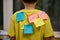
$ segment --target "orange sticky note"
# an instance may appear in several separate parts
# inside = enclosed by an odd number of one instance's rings
[[[46,13],[41,11],[41,12],[38,13],[39,17],[43,19],[48,19]]]
[[[35,20],[34,23],[36,27],[39,27],[45,24],[43,20],[39,18]]]
[[[34,20],[38,18],[37,14],[31,14],[29,17],[28,15],[29,23],[32,23]]]

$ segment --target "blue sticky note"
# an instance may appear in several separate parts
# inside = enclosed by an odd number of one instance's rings
[[[24,25],[24,34],[33,34],[33,26],[30,24],[26,24],[28,25]]]
[[[21,13],[17,13],[16,16],[16,20],[17,22],[22,21],[26,18],[25,17],[24,12],[19,12]]]

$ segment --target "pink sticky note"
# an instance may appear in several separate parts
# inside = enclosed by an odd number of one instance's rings
[[[38,14],[40,18],[44,19],[48,19],[46,13],[44,12],[39,12]]]
[[[37,14],[31,14],[29,17],[28,15],[29,23],[32,23],[34,20],[38,18]]]

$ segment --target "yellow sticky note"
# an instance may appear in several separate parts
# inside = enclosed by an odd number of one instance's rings
[[[41,26],[45,24],[43,20],[39,18],[37,18],[34,22],[35,26],[37,27]]]
[[[22,22],[20,22],[21,24],[20,25],[20,29],[24,29],[24,25],[26,25],[30,23],[26,22],[26,20]]]
[[[24,26],[23,26],[19,29],[24,29]]]

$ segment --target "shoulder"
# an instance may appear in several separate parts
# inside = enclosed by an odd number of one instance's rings
[[[15,15],[17,14],[23,11],[24,10],[21,10],[14,12],[15,13],[11,16],[13,17],[17,16]]]
[[[36,11],[42,14],[46,14],[48,17],[48,14],[44,11],[42,10],[38,10]]]
[[[15,15],[23,11],[24,10],[18,10],[20,11],[16,11],[13,15]]]
[[[13,14],[12,14],[11,18],[12,20],[16,20],[16,14],[17,14],[23,11],[24,10],[20,10],[18,11],[17,11]]]

